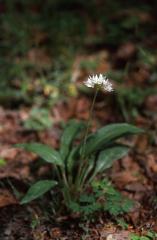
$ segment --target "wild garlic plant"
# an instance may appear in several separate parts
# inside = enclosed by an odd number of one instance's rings
[[[89,77],[84,83],[87,87],[91,87],[95,89],[95,93],[91,107],[89,120],[87,124],[83,122],[75,120],[70,120],[67,124],[63,132],[60,142],[60,147],[58,151],[49,146],[39,143],[33,143],[17,144],[16,146],[35,153],[47,162],[53,164],[53,170],[56,172],[55,179],[41,180],[32,185],[24,197],[21,201],[22,204],[27,203],[39,197],[56,186],[59,189],[63,196],[65,207],[70,208],[70,203],[79,201],[81,194],[85,193],[87,188],[99,173],[99,175],[107,169],[111,167],[114,161],[121,158],[128,153],[129,147],[121,144],[117,143],[118,139],[127,135],[143,133],[142,130],[132,125],[125,123],[110,124],[101,128],[94,133],[89,133],[90,123],[95,102],[98,92],[101,89],[108,92],[114,91],[112,85],[107,78],[101,74],[99,75],[94,75]],[[78,144],[76,142],[76,138],[81,138]]]

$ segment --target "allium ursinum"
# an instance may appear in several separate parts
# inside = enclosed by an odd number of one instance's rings
[[[86,163],[86,159],[84,157],[84,151],[87,140],[88,135],[90,127],[90,122],[92,119],[92,115],[94,108],[94,107],[96,100],[97,95],[99,90],[102,89],[105,91],[110,92],[114,91],[113,90],[112,83],[110,82],[109,81],[106,76],[101,75],[103,74],[96,75],[98,74],[90,76],[88,78],[84,83],[87,87],[91,87],[96,89],[93,99],[92,104],[90,110],[89,118],[87,124],[87,126],[84,138],[81,154],[82,160],[82,164],[80,164],[78,172],[81,173],[79,172],[83,171],[83,168]],[[78,176],[80,176],[79,173]],[[79,179],[78,180],[79,182]]]
[[[90,76],[89,76],[87,80],[83,83],[88,87],[92,87],[91,88],[97,87],[104,90],[105,91],[109,92],[113,91],[112,83],[108,81],[110,80],[105,76],[101,75],[103,74],[96,75],[98,74]]]

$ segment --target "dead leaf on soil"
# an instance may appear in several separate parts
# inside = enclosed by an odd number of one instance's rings
[[[122,232],[111,234],[109,234],[106,238],[106,240],[128,240],[129,239],[129,235],[130,235],[129,231],[120,231]]]
[[[31,63],[36,65],[40,67],[44,67],[42,66],[49,67],[51,65],[52,61],[50,57],[49,56],[48,51],[47,53],[45,49],[43,49],[33,48],[29,50],[27,58],[29,59],[27,60],[31,62]]]
[[[15,155],[16,156],[18,151],[17,148],[11,148],[11,147],[7,145],[2,145],[4,146],[0,146],[0,157],[8,160],[12,160],[15,159]]]
[[[146,187],[141,183],[139,182],[132,182],[134,183],[127,184],[125,187],[126,190],[133,192],[138,192],[136,193],[143,192],[147,191]]]
[[[80,98],[77,102],[76,111],[76,115],[79,119],[86,120],[89,118],[89,114],[90,104],[89,100],[86,98]]]
[[[66,121],[71,118],[77,118],[83,120],[87,120],[89,117],[90,102],[87,98],[83,97],[79,98],[71,98],[70,101],[66,102],[67,103],[63,102],[58,104],[54,107],[53,108],[53,120],[55,123],[63,121],[63,119]]]
[[[124,170],[126,171],[117,172],[119,173],[114,173],[113,179],[117,186],[118,185],[120,187],[122,187],[127,184],[131,182],[134,182],[138,180],[138,176],[135,175],[134,172],[133,172],[129,170]]]
[[[30,173],[30,169],[29,166],[26,165],[22,166],[18,167],[20,166],[16,166],[16,164],[11,164],[5,167],[0,169],[0,179],[11,177],[19,180],[24,179],[31,179]]]
[[[131,74],[132,76],[130,77],[134,80],[134,84],[138,83],[141,84],[147,82],[147,81],[150,77],[150,69],[149,71],[148,67],[144,66],[141,66],[137,71]]]
[[[136,211],[128,213],[128,215],[130,218],[134,226],[136,226],[139,221],[140,215],[140,211]]]
[[[0,189],[0,208],[10,205],[19,203],[18,202],[17,199],[6,189]]]
[[[116,57],[119,59],[128,59],[134,55],[136,51],[136,47],[135,44],[132,43],[132,42],[128,42],[120,46],[116,54]]]
[[[138,151],[140,153],[142,153],[148,149],[149,142],[148,135],[144,134],[137,136],[136,140],[135,147]]]
[[[130,231],[122,230],[123,231],[117,230],[117,227],[113,226],[115,225],[110,224],[106,226],[100,231],[100,239],[105,240],[103,239],[110,240],[128,240],[130,233]]]
[[[84,81],[86,77],[91,74],[96,73],[103,73],[108,72],[111,68],[110,61],[109,63],[108,56],[109,56],[108,51],[104,50],[105,51],[101,51],[96,54],[88,55],[84,55],[78,56],[74,62],[72,70],[72,74],[71,81],[76,83],[77,82],[82,82],[83,79]],[[86,63],[85,65],[82,63]]]
[[[62,230],[58,227],[53,227],[55,228],[52,228],[50,232],[50,236],[54,238],[60,238],[62,234],[61,231]]]
[[[155,152],[151,153],[146,156],[147,158],[147,160],[148,168],[155,173],[157,173],[157,157],[156,152],[154,153]]]
[[[148,97],[147,97],[145,101],[145,105],[147,110],[154,112],[156,112],[157,110],[157,95],[152,95]]]

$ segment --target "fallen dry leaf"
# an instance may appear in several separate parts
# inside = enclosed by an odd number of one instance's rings
[[[50,57],[49,56],[48,51],[47,53],[45,49],[33,48],[29,50],[27,58],[28,58],[28,62],[29,61],[33,64],[38,65],[36,66],[42,67],[44,66],[49,67],[51,65],[52,61]]]
[[[157,110],[157,95],[152,95],[148,97],[147,97],[145,101],[145,105],[148,110],[151,111],[156,112]]]
[[[18,202],[16,198],[6,189],[0,189],[0,208],[3,207],[4,207],[8,205],[17,204]]]
[[[148,166],[152,172],[153,171],[155,173],[157,173],[157,158],[156,151],[155,153],[151,153],[147,155],[147,162]]]
[[[54,238],[60,238],[62,234],[61,231],[62,230],[58,227],[54,227],[56,228],[52,228],[50,232],[50,236]]]
[[[144,134],[137,136],[135,146],[138,152],[141,153],[142,153],[148,149],[149,142],[148,135]]]
[[[131,74],[131,78],[133,79],[134,83],[134,84],[139,83],[139,84],[146,83],[147,81],[150,77],[150,72],[149,68],[148,68],[145,66],[140,66],[138,70]]]
[[[15,159],[16,156],[18,151],[17,148],[11,148],[11,147],[7,145],[4,145],[0,146],[0,157],[4,159],[10,160]]]
[[[127,231],[120,231],[122,232],[111,234],[109,234],[106,238],[106,240],[128,240],[129,238],[130,233]]]
[[[116,184],[117,185],[121,188],[127,184],[131,182],[134,182],[138,180],[138,176],[135,175],[134,172],[133,172],[129,170],[124,170],[126,171],[117,172],[119,173],[114,173],[114,175],[112,175],[113,179]]]
[[[89,118],[89,114],[90,104],[89,100],[87,98],[83,97],[84,98],[80,98],[77,102],[76,110],[76,114],[79,119],[86,120]]]
[[[132,42],[128,42],[120,46],[116,54],[116,57],[119,59],[128,59],[134,55],[136,51],[136,47],[135,44],[132,43]]]

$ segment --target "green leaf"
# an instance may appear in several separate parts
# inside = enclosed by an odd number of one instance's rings
[[[61,166],[62,164],[63,166],[63,162],[59,153],[60,152],[58,152],[47,145],[42,144],[38,143],[27,143],[23,144],[17,144],[14,146],[21,148],[26,149],[24,150],[32,152],[38,155],[47,162],[57,165]]]
[[[140,240],[150,240],[150,238],[146,236],[141,236]]]
[[[21,204],[25,204],[29,202],[38,198],[44,194],[57,184],[57,182],[56,181],[48,180],[43,180],[39,181],[34,184],[30,187],[28,191],[24,197],[21,201]]]
[[[129,149],[127,146],[120,145],[116,145],[116,146],[111,147],[104,150],[100,152],[100,153],[96,162],[95,166],[94,171],[91,176],[90,181],[99,173],[111,167],[114,161],[119,159],[126,155],[128,153]]]
[[[50,117],[49,111],[45,108],[39,108],[33,107],[31,111],[28,119],[24,121],[24,127],[27,129],[31,130],[42,131],[42,130],[50,128],[52,125],[52,121]]]
[[[63,159],[65,160],[68,155],[71,148],[72,143],[77,134],[81,132],[80,131],[85,127],[85,124],[83,122],[79,122],[75,120],[70,120],[72,121],[69,121],[65,129],[61,138],[61,145],[60,152]]]
[[[6,160],[1,158],[0,161],[0,167],[6,165]]]
[[[137,134],[145,132],[141,129],[132,125],[125,123],[120,123],[116,124],[111,124],[104,127],[100,129],[95,133],[88,136],[86,144],[84,147],[84,156],[87,156],[101,149],[101,148],[106,146],[115,140],[126,135]],[[80,152],[81,154],[83,144],[81,144],[80,147]]]
[[[119,159],[123,157],[128,153],[129,149],[129,147],[125,146],[121,145],[123,146],[116,146],[108,148],[100,152],[99,157],[98,155],[98,160],[96,161],[96,165],[95,170],[97,173],[111,167],[114,161]]]
[[[131,240],[140,240],[140,236],[139,236],[135,234],[131,234],[131,236],[130,234]]]

